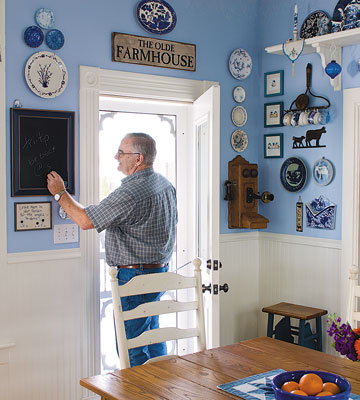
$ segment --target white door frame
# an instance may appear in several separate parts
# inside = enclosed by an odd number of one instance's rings
[[[87,205],[96,203],[98,199],[99,189],[98,181],[93,179],[98,168],[98,135],[99,113],[99,95],[105,95],[126,96],[153,99],[192,102],[213,85],[218,85],[218,82],[201,81],[118,71],[102,69],[94,67],[80,66],[80,86],[79,105],[80,127],[80,200],[81,204]],[[81,336],[83,340],[82,353],[82,376],[88,376],[100,373],[99,306],[98,290],[99,286],[99,241],[96,231],[82,231],[80,245],[82,260],[82,305],[83,315]]]
[[[360,146],[360,88],[352,88],[343,91],[343,162],[342,185],[342,246],[340,282],[341,286],[340,312],[343,320],[349,319],[349,307],[351,299],[348,298],[349,288],[349,269],[359,268],[359,254],[360,204]]]

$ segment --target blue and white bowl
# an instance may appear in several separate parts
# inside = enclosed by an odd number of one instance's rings
[[[313,373],[317,375],[325,382],[331,382],[336,384],[340,387],[341,392],[337,394],[329,396],[322,396],[321,399],[326,400],[348,400],[351,390],[351,384],[344,378],[342,376],[327,372],[322,371],[304,370],[298,370],[296,371],[284,372],[277,375],[273,378],[272,386],[274,391],[275,399],[278,400],[304,400],[304,396],[298,395],[281,390],[283,384],[288,381],[294,381],[299,382],[300,378],[304,375],[308,373]],[[313,396],[306,396],[306,400],[319,400],[319,397]]]

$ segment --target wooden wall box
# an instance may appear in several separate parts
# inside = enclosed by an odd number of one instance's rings
[[[228,178],[231,183],[231,200],[228,201],[228,227],[231,229],[239,228],[260,229],[266,228],[269,220],[258,213],[258,200],[254,199],[250,202],[247,201],[247,191],[252,189],[253,193],[258,193],[258,164],[251,164],[245,159],[239,155],[228,163]]]

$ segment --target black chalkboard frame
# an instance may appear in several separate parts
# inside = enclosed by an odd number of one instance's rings
[[[11,177],[12,197],[23,196],[49,196],[50,194],[46,185],[46,179],[42,179],[41,184],[34,185],[34,187],[29,187],[24,184],[22,177],[20,154],[20,146],[21,140],[26,133],[23,130],[21,122],[23,117],[28,121],[32,118],[41,123],[51,120],[61,120],[63,125],[60,129],[59,135],[65,144],[66,150],[66,154],[62,154],[62,162],[66,163],[65,167],[67,172],[67,176],[62,176],[66,184],[66,188],[69,193],[75,194],[75,112],[71,111],[42,110],[36,109],[10,108],[11,116]]]

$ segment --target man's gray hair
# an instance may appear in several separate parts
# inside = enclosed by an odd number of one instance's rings
[[[157,153],[156,148],[156,143],[154,139],[149,135],[145,133],[130,133],[125,136],[125,138],[133,138],[133,148],[134,152],[138,152],[142,154],[144,158],[144,164],[152,166],[155,159]]]

